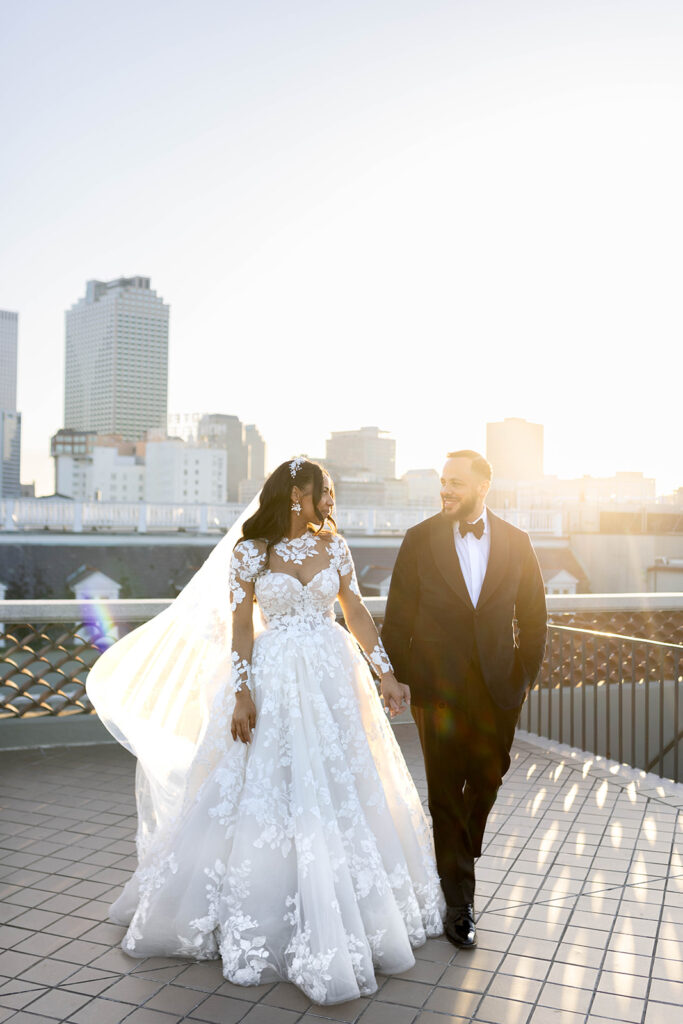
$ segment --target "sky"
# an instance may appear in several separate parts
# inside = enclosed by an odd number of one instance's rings
[[[271,467],[295,454],[322,455],[329,431],[378,425],[397,439],[397,469],[440,466],[447,449],[485,448],[485,422],[518,416],[545,425],[545,472],[565,477],[642,469],[664,494],[682,485],[680,409],[683,245],[683,5],[673,0],[365,0],[332,1],[121,0],[113,8],[75,0],[0,0],[2,158],[0,173],[0,308],[19,311],[19,407],[23,415],[22,478],[48,494],[53,485],[48,439],[63,423],[64,312],[84,294],[86,280],[143,275],[171,307],[169,412],[229,412],[258,425],[266,439]]]

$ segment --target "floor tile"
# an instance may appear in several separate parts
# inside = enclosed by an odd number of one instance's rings
[[[527,1003],[486,995],[476,1009],[474,1020],[484,1022],[488,1024],[527,1024],[533,1006]]]
[[[70,1024],[120,1024],[131,1012],[130,1006],[101,999],[94,999],[68,1018]]]
[[[247,1013],[252,1007],[252,1003],[216,995],[209,995],[189,1014],[189,1019],[207,1022],[211,1024],[232,1024],[243,1019]],[[268,1007],[266,1012],[271,1012],[274,1016],[287,1011],[282,1011],[274,1007]],[[294,1019],[301,1015],[297,1013]]]

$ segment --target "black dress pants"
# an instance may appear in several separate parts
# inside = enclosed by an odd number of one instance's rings
[[[492,699],[477,663],[472,665],[458,689],[456,698],[448,703],[437,701],[426,707],[412,706],[412,713],[417,726],[425,763],[428,787],[428,801],[433,824],[436,861],[447,905],[457,907],[474,901],[475,883],[474,859],[479,856],[487,819],[503,777],[510,766],[510,752],[520,708],[502,709]]]

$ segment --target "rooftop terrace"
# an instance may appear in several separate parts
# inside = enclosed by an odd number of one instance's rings
[[[124,930],[107,922],[108,906],[135,865],[134,759],[114,744],[1,752],[0,883],[0,1024],[41,1024],[61,1020],[77,1024],[167,1024],[194,1021],[210,1024],[290,1024],[328,1020],[374,1024],[446,1024],[471,1020],[495,1024],[681,1024],[683,1009],[683,786],[520,732],[513,748],[513,762],[489,821],[485,850],[478,866],[478,949],[459,952],[445,940],[432,940],[416,951],[417,965],[402,977],[382,978],[376,995],[335,1007],[316,1007],[288,983],[242,989],[223,981],[219,963],[164,959],[131,960],[117,948]],[[396,733],[421,794],[425,793],[424,771],[414,726],[397,724]]]

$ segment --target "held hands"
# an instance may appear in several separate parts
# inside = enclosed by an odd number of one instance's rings
[[[410,706],[410,689],[406,684],[402,684],[397,681],[393,673],[384,673],[381,678],[381,692],[385,709],[389,711],[389,716],[392,718],[399,714]]]
[[[231,732],[233,740],[239,739],[244,743],[250,743],[256,720],[256,708],[248,688],[245,686],[236,693],[236,702],[231,723]]]

